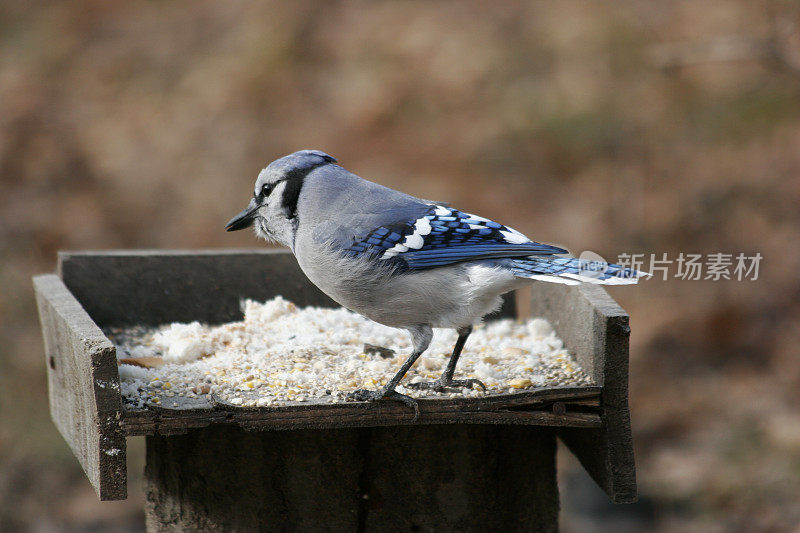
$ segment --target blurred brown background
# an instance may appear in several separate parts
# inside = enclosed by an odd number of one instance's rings
[[[758,281],[652,281],[611,291],[632,316],[631,401],[641,503],[611,507],[562,452],[562,524],[564,531],[796,531],[800,520],[800,178],[800,12],[795,2],[461,2],[295,2],[252,4],[243,2],[38,2],[5,0],[0,9],[0,531],[136,531],[142,529],[141,443],[132,442],[131,499],[118,503],[100,503],[48,417],[42,344],[30,276],[53,270],[58,249],[261,247],[249,233],[225,234],[223,224],[247,203],[257,171],[272,159],[301,148],[320,148],[360,175],[419,196],[449,201],[462,209],[498,219],[539,240],[615,258],[618,253],[762,253]]]

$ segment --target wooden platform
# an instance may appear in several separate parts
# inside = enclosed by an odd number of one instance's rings
[[[152,326],[177,321],[198,321],[215,324],[241,319],[239,303],[244,297],[264,301],[279,294],[299,305],[336,306],[331,300],[306,280],[290,253],[268,250],[183,252],[165,251],[60,253],[58,275],[37,276],[34,281],[43,329],[52,418],[80,461],[102,500],[126,498],[125,437],[142,435],[167,437],[222,424],[251,431],[353,428],[455,424],[492,425],[525,425],[553,428],[615,502],[635,500],[635,480],[627,400],[628,317],[600,287],[534,284],[531,314],[547,318],[597,386],[547,388],[473,398],[419,399],[420,417],[415,422],[410,408],[395,402],[329,404],[309,402],[267,407],[240,407],[216,399],[167,397],[161,404],[133,410],[123,407],[114,348],[99,327],[142,325]],[[515,301],[512,293],[497,316],[515,316]]]

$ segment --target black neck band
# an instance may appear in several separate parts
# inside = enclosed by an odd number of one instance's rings
[[[285,176],[286,185],[283,191],[282,200],[282,205],[289,219],[294,219],[296,216],[297,205],[300,193],[306,176],[312,171],[322,166],[329,164],[329,161],[323,161],[316,165],[290,171]]]

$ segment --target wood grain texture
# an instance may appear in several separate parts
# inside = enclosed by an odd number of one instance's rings
[[[285,250],[263,249],[259,250],[159,251],[82,252],[60,252],[58,270],[66,285],[96,322],[103,327],[140,325],[153,326],[174,322],[198,321],[211,324],[218,324],[242,319],[241,300],[247,298],[264,301],[279,295],[299,305],[334,307],[339,306],[307,280],[291,253]]]
[[[583,429],[562,428],[559,432],[560,437],[581,462],[600,487],[617,503],[628,503],[636,501],[636,490],[635,468],[628,401],[629,317],[603,289],[596,285],[564,286],[537,282],[533,288],[531,299],[531,314],[548,318],[568,348],[574,352],[580,364],[598,384],[603,385],[601,407],[602,427]]]
[[[51,415],[57,427],[73,451],[101,500],[114,500],[127,498],[126,441],[120,425],[122,410],[115,349],[56,275],[45,275],[34,278],[34,285],[44,337]]]
[[[147,530],[162,532],[193,531],[523,531],[557,531],[558,497],[555,474],[555,438],[552,430],[515,426],[465,425],[314,430],[282,432],[247,432],[231,426],[212,427],[173,437],[147,436]]]
[[[394,401],[333,404],[318,402],[296,402],[292,405],[269,407],[239,407],[219,401],[201,399],[180,399],[178,407],[168,408],[162,406],[176,399],[172,397],[144,409],[123,411],[122,428],[126,435],[174,435],[215,424],[237,425],[247,430],[284,430],[441,424],[512,424],[541,426],[598,428],[603,424],[599,413],[600,393],[599,387],[562,387],[519,393],[470,398],[434,399],[420,400],[420,418],[413,422],[413,412],[406,406]],[[556,403],[563,411],[556,413],[553,408]]]

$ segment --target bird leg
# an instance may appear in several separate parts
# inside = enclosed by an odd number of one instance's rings
[[[411,397],[400,393],[394,390],[410,368],[429,345],[432,338],[432,329],[428,326],[420,326],[412,328],[408,328],[412,335],[412,339],[414,348],[412,353],[389,382],[385,386],[378,390],[359,389],[354,391],[347,395],[346,400],[351,401],[375,401],[383,399],[390,399],[399,401],[410,407],[414,410],[414,417],[412,421],[416,421],[419,416],[419,407],[417,401]]]
[[[398,392],[394,389],[408,370],[422,353],[415,351],[403,364],[399,370],[395,375],[385,386],[378,390],[358,389],[348,394],[346,398],[349,401],[377,401],[385,398],[399,401],[411,407],[414,411],[414,421],[419,417],[419,407],[417,401],[411,397]]]
[[[440,378],[432,382],[425,382],[409,383],[407,386],[411,388],[422,389],[430,389],[439,392],[450,392],[457,388],[468,388],[472,389],[475,386],[481,387],[485,393],[486,386],[478,379],[472,379],[454,380],[453,375],[459,358],[464,345],[468,337],[472,331],[472,326],[458,329],[459,335],[447,366]]]

